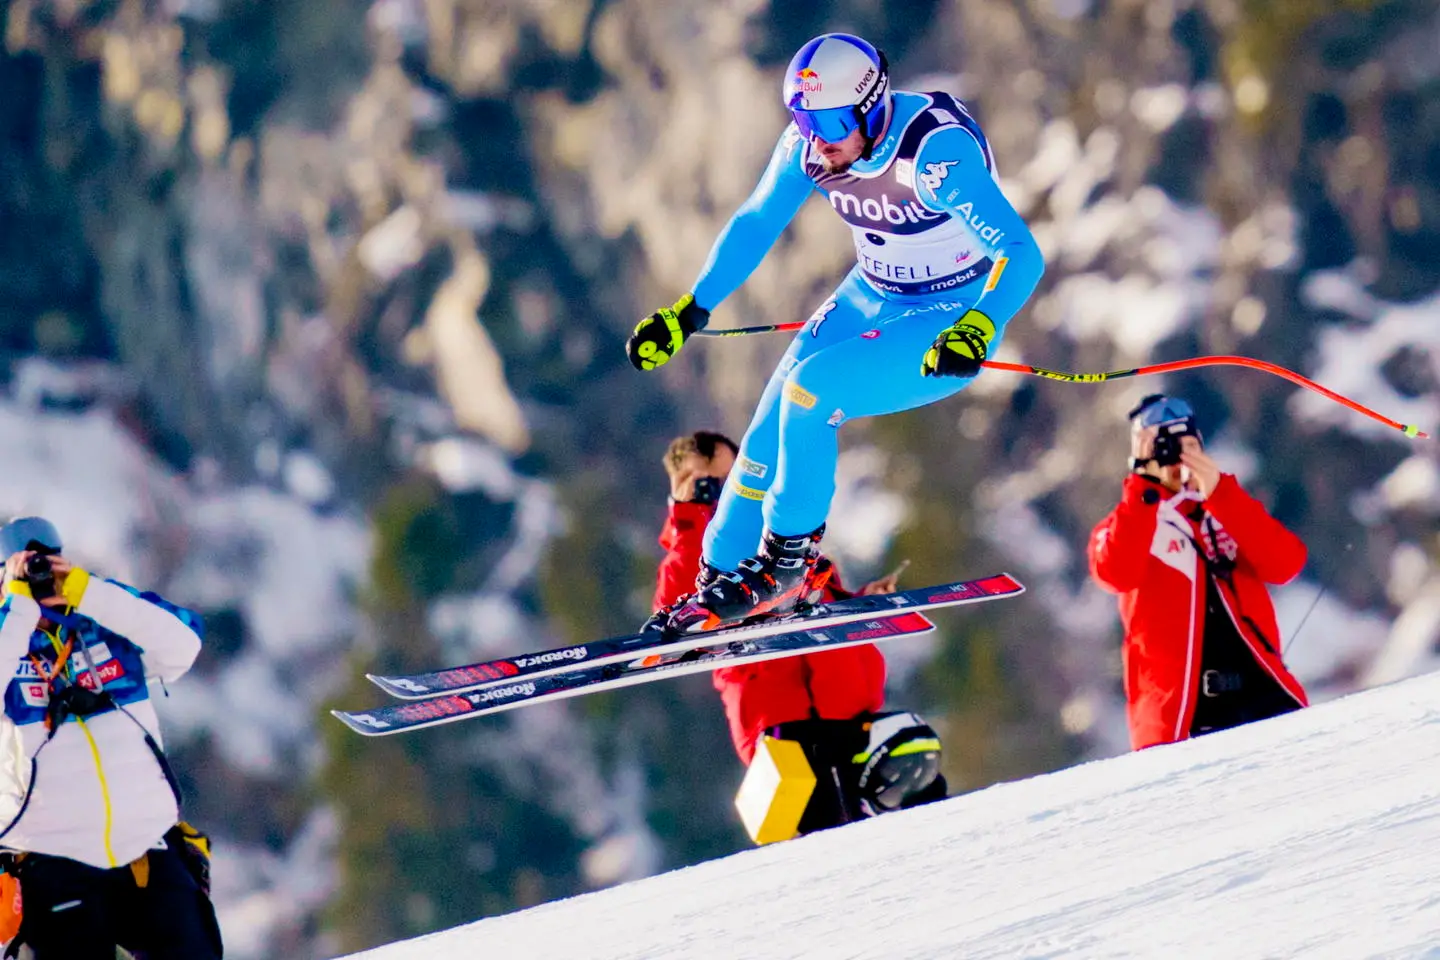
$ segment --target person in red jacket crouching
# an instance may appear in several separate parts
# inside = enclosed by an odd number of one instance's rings
[[[1306,561],[1306,546],[1205,453],[1192,408],[1184,401],[1158,394],[1146,396],[1132,412],[1131,471],[1123,483],[1121,502],[1095,527],[1089,542],[1090,570],[1101,586],[1117,594],[1124,630],[1124,682],[1132,746],[1136,749],[1173,742],[1286,713],[1307,705],[1305,690],[1283,664],[1281,640],[1267,584],[1285,584],[1297,576]]]
[[[761,734],[800,742],[819,781],[799,825],[802,834],[846,823],[863,817],[945,798],[947,787],[939,766],[938,736],[917,714],[884,712],[885,659],[874,643],[857,646],[714,670],[712,678],[724,706],[732,741],[741,760],[749,765]],[[672,440],[663,462],[670,481],[669,511],[659,541],[666,553],[659,568],[652,608],[659,611],[693,589],[699,571],[703,538],[724,481],[735,465],[738,447],[723,434],[702,431]],[[897,755],[896,763],[874,771],[855,759],[883,750]],[[860,594],[891,593],[896,589],[897,572],[861,587]],[[837,571],[831,572],[823,600],[835,600],[855,595],[843,588]]]

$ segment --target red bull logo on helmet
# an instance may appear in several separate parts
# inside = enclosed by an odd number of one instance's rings
[[[824,88],[819,75],[814,69],[806,67],[797,71],[793,84],[793,91],[806,95],[820,92]]]

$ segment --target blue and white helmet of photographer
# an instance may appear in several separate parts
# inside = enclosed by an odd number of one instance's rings
[[[831,33],[814,38],[801,47],[789,63],[783,87],[784,102],[801,134],[808,140],[817,138],[827,143],[839,143],[858,128],[866,140],[862,158],[868,159],[878,136],[885,128],[891,108],[891,100],[888,67],[884,54],[863,39],[849,34]]]
[[[50,521],[38,516],[26,516],[12,519],[0,527],[0,562],[22,551],[29,551],[49,555],[57,555],[63,551],[60,533]]]
[[[1134,429],[1139,430],[1151,427],[1165,427],[1176,424],[1184,424],[1182,429],[1168,429],[1166,433],[1194,436],[1203,443],[1203,436],[1197,425],[1193,408],[1187,401],[1162,394],[1150,394],[1143,398],[1128,415]]]

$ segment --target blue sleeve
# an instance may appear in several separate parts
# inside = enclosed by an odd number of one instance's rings
[[[732,217],[715,242],[692,290],[697,304],[707,309],[714,309],[750,276],[815,187],[803,168],[803,143],[792,123],[783,133],[756,188]]]
[[[982,225],[993,240],[984,238],[994,264],[975,308],[988,315],[997,327],[1018,312],[1036,288],[1044,270],[1043,256],[1025,222],[1008,202],[986,166],[984,152],[976,138],[963,128],[947,126],[925,138],[916,159],[916,190],[923,203],[935,210],[942,210],[975,226]]]

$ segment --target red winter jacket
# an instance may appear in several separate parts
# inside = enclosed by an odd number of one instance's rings
[[[1196,544],[1211,558],[1219,552],[1237,563],[1230,578],[1213,577],[1238,633],[1259,663],[1302,707],[1308,703],[1304,689],[1282,662],[1279,630],[1266,584],[1284,584],[1299,574],[1307,555],[1303,542],[1267,513],[1260,503],[1245,493],[1232,474],[1223,474],[1215,490],[1202,504],[1193,493],[1172,494],[1152,480],[1133,474],[1125,479],[1120,504],[1095,527],[1088,545],[1091,575],[1105,588],[1117,594],[1125,635],[1123,648],[1124,680],[1132,745],[1136,749],[1188,739],[1199,688],[1202,640],[1205,630],[1207,565]]]
[[[720,692],[732,738],[739,757],[748,765],[761,732],[772,725],[809,718],[848,719],[865,712],[878,712],[883,708],[886,671],[884,657],[874,644],[865,645],[714,670],[712,677],[715,688]],[[704,533],[715,509],[711,505],[672,501],[659,541],[666,553],[658,572],[653,608],[657,610],[693,589],[700,563]],[[827,598],[849,595],[833,579]]]

